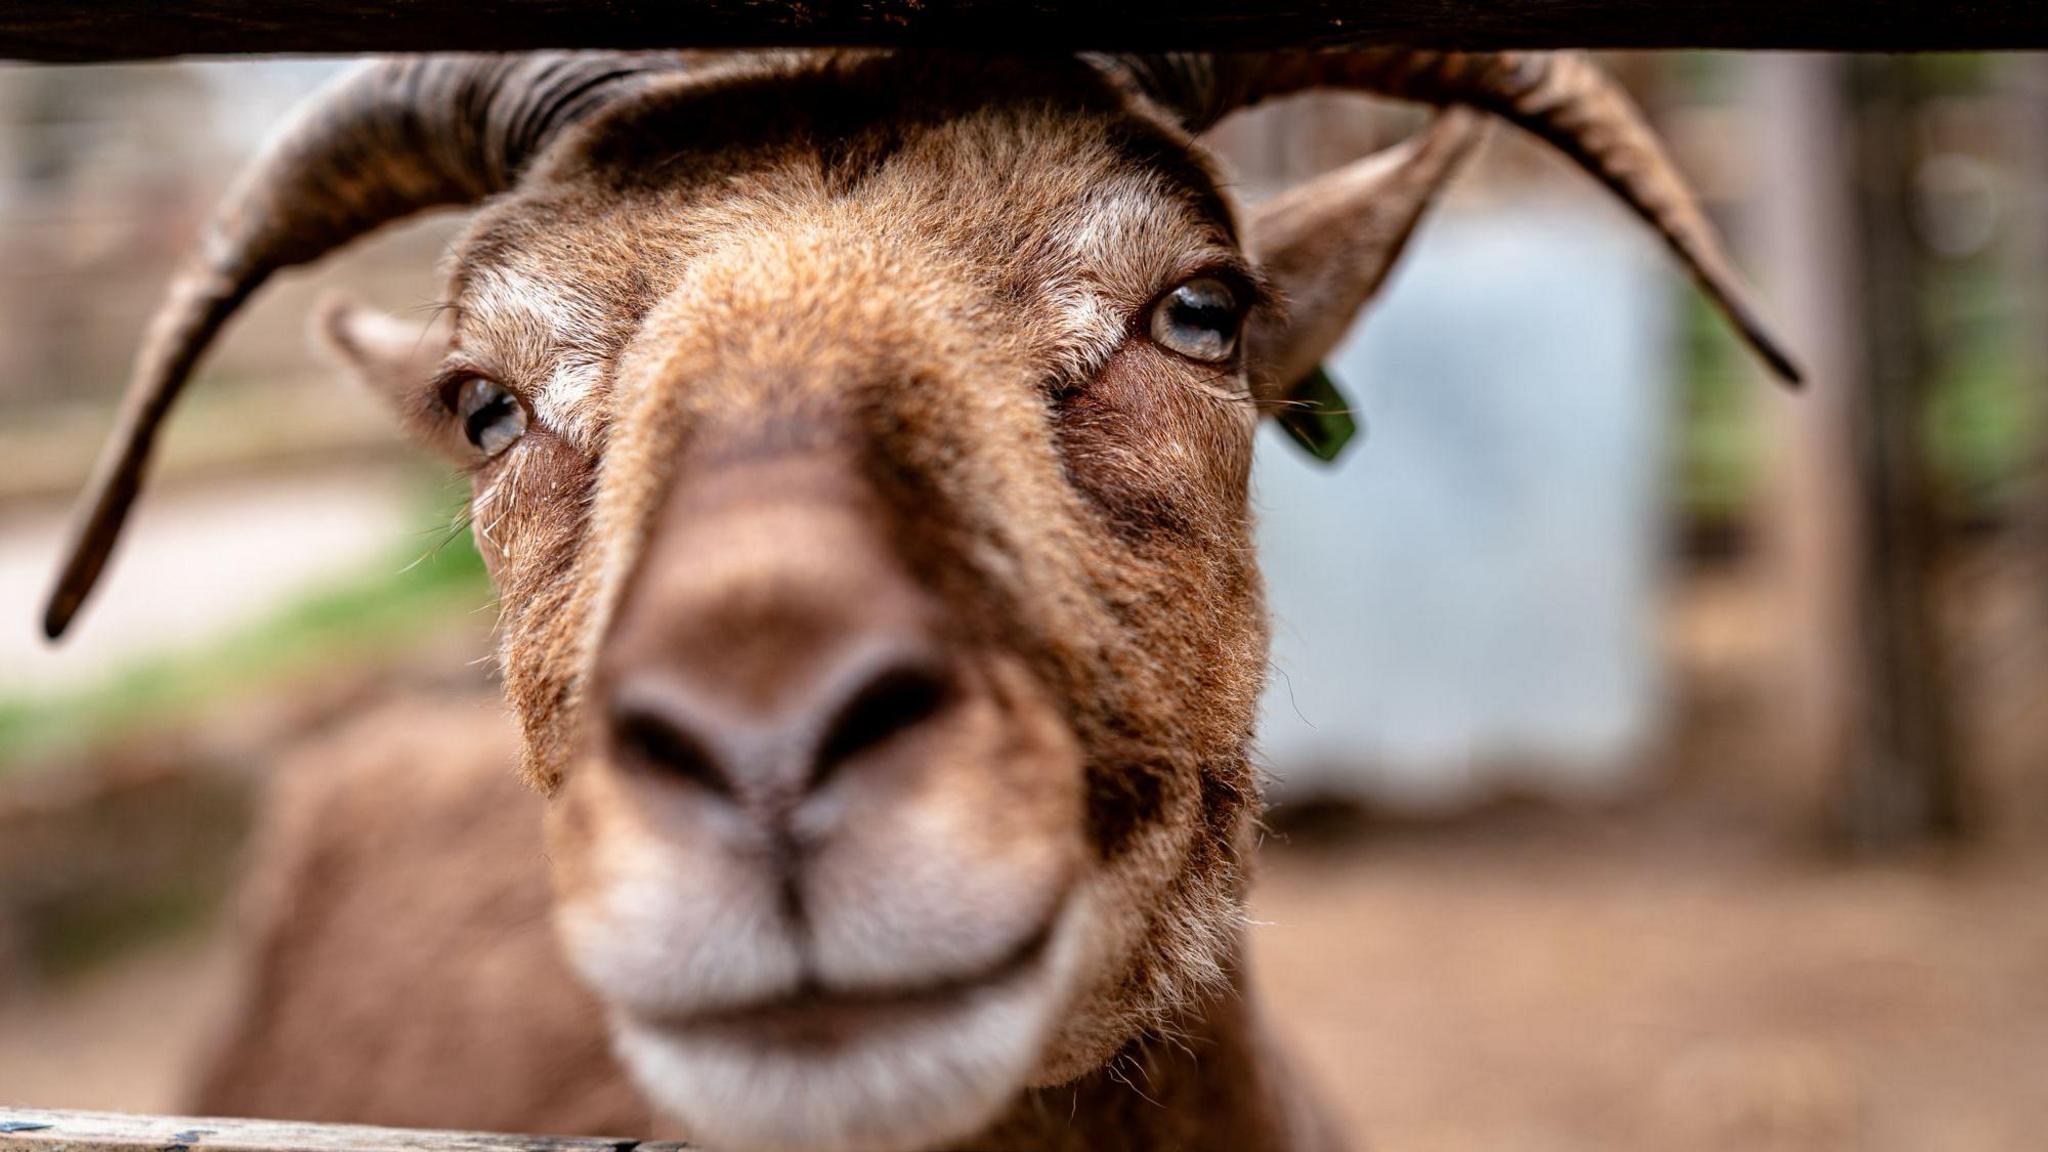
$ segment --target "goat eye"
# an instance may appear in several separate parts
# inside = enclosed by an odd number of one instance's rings
[[[522,404],[509,391],[494,383],[479,377],[473,377],[462,384],[456,399],[456,412],[462,418],[466,438],[487,457],[494,457],[508,448],[523,436],[527,425],[527,413]]]
[[[1150,335],[1155,342],[1170,350],[1193,359],[1214,362],[1227,360],[1235,350],[1242,318],[1237,296],[1227,284],[1212,277],[1201,277],[1179,286],[1158,301],[1150,317]]]

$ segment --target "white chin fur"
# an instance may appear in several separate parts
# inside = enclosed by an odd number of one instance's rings
[[[918,1008],[881,1022],[827,1050],[637,1020],[623,1014],[615,1019],[615,1049],[656,1110],[678,1122],[693,1144],[721,1152],[919,1152],[972,1135],[993,1121],[1029,1082],[1065,1000],[1077,950],[1075,917],[1067,916],[1038,964],[940,1008]]]

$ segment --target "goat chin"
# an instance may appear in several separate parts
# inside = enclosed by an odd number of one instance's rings
[[[700,1024],[645,1020],[622,1012],[613,1015],[614,1049],[656,1110],[672,1118],[693,1143],[724,1152],[923,1152],[983,1131],[1036,1078],[1056,1023],[1070,1005],[1084,952],[1085,901],[1070,903],[1039,956],[980,985],[936,995],[928,1001],[860,1009],[858,1022],[824,1040],[776,1035],[773,1028],[750,1029],[743,1023]]]

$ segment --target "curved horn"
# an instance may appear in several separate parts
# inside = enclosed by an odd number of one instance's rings
[[[161,305],[138,355],[113,435],[87,487],[62,568],[48,600],[43,623],[48,637],[61,635],[96,584],[136,496],[159,429],[201,355],[238,307],[275,271],[309,262],[385,224],[431,207],[471,203],[511,187],[528,164],[561,130],[599,108],[639,77],[668,65],[659,55],[551,53],[525,56],[455,55],[379,61],[351,73],[308,101],[293,122],[241,177],[217,212],[198,252],[188,258]]]
[[[1717,233],[1686,182],[1627,93],[1582,53],[1471,53],[1378,49],[1350,52],[1310,52],[1209,56],[1190,54],[1120,57],[1113,62],[1137,89],[1177,112],[1191,131],[1202,131],[1238,108],[1267,98],[1313,88],[1346,88],[1437,104],[1465,104],[1492,113],[1549,142],[1606,186],[1661,235],[1706,294],[1762,360],[1781,379],[1796,386],[1803,374],[1783,345],[1768,329]]]

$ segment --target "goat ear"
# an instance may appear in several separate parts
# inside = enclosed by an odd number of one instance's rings
[[[1278,303],[1255,312],[1248,325],[1246,353],[1256,396],[1275,407],[1318,399],[1303,390],[1331,389],[1318,367],[1384,282],[1423,215],[1484,133],[1484,120],[1478,113],[1455,107],[1438,114],[1426,130],[1407,141],[1283,193],[1259,206],[1248,221],[1247,247],[1276,293]]]
[[[422,325],[376,311],[338,294],[323,299],[312,317],[311,338],[322,356],[381,399],[398,415],[411,436],[446,454],[461,455],[462,446],[438,397],[432,395],[431,383],[449,347],[451,335],[446,322],[439,317]]]

